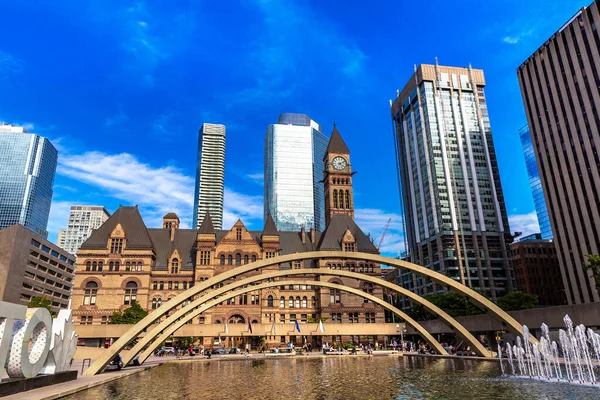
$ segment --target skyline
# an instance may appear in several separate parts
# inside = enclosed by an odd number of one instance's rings
[[[8,2],[8,14],[28,14],[29,30],[17,29],[18,19],[10,19],[0,29],[0,69],[0,90],[12,101],[0,104],[0,120],[27,127],[29,131],[49,138],[59,151],[59,164],[55,181],[55,194],[48,228],[52,242],[65,225],[71,204],[102,204],[112,212],[120,205],[138,204],[149,225],[158,226],[163,215],[171,211],[178,213],[184,227],[192,220],[195,166],[195,135],[203,122],[225,124],[228,130],[224,224],[228,230],[239,216],[249,229],[261,229],[263,216],[262,155],[265,128],[282,112],[306,113],[321,123],[328,136],[335,120],[353,154],[353,168],[359,172],[355,179],[356,219],[362,228],[377,240],[390,216],[393,220],[382,250],[395,256],[403,245],[391,123],[388,102],[412,74],[413,64],[432,63],[437,55],[441,64],[484,69],[487,79],[486,94],[512,232],[531,233],[537,222],[517,131],[526,121],[515,69],[581,7],[589,4],[589,0],[566,4],[534,1],[526,5],[515,2],[482,5],[480,18],[469,22],[469,28],[453,27],[448,31],[423,32],[420,42],[404,53],[398,45],[397,19],[378,2],[366,11],[354,2],[342,10],[315,3],[245,2],[231,14],[224,13],[230,6],[178,1],[167,9],[146,2],[120,7],[102,7],[100,2],[85,4],[72,3],[59,9]],[[210,35],[226,14],[228,23],[247,33],[247,40],[237,43],[238,31],[219,30],[220,35]],[[441,33],[455,39],[456,46],[446,46],[436,41]],[[206,59],[208,53],[233,53],[226,59]],[[406,34],[421,25],[408,19],[403,26]],[[364,31],[352,30],[363,19],[373,21]],[[435,11],[434,5],[420,6],[423,13]],[[315,30],[300,30],[308,19]]]

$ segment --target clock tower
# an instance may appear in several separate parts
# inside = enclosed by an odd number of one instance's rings
[[[352,178],[355,172],[352,172],[350,161],[350,152],[342,138],[334,123],[333,131],[324,157],[324,181],[325,209],[325,219],[327,227],[334,214],[348,214],[353,220],[354,216],[354,207],[352,183]]]

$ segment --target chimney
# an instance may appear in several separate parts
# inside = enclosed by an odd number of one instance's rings
[[[315,235],[316,237],[315,229],[313,226],[310,231],[310,235],[311,243],[314,244],[315,244]]]
[[[175,236],[175,233],[176,225],[173,221],[170,225],[170,240],[173,241]]]
[[[301,227],[301,239],[303,244],[307,243],[306,242],[306,234],[305,227]]]

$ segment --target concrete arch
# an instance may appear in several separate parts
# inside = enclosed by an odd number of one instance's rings
[[[395,307],[376,297],[363,292],[360,290],[333,283],[317,281],[305,281],[291,280],[289,281],[268,282],[250,287],[243,288],[229,292],[216,299],[210,300],[187,314],[186,316],[168,325],[160,334],[140,355],[138,359],[141,364],[154,352],[154,350],[178,329],[199,314],[217,305],[228,298],[237,296],[252,290],[263,289],[280,285],[283,282],[287,284],[292,284],[300,282],[309,282],[313,285],[330,288],[334,288],[366,298],[375,303],[379,304],[403,318],[409,325],[413,326],[434,349],[441,354],[446,355],[447,353],[438,341],[419,324],[403,312]],[[141,340],[128,354],[124,359],[124,363],[126,363],[144,348]],[[488,352],[479,344],[483,350],[484,354]]]
[[[522,336],[522,326],[512,317],[482,295],[444,275],[420,266],[401,260],[368,253],[333,251],[314,251],[316,252],[295,253],[257,261],[244,266],[237,267],[206,280],[181,293],[159,309],[152,312],[136,324],[124,335],[118,340],[84,372],[84,376],[95,375],[119,352],[132,340],[138,337],[140,333],[152,325],[167,312],[180,305],[190,297],[198,294],[208,289],[213,285],[235,278],[236,276],[271,266],[295,261],[317,259],[350,259],[367,261],[408,270],[431,279],[436,282],[447,286],[452,290],[469,297],[473,302],[487,310],[506,324],[509,331]],[[537,342],[533,336],[531,342]]]
[[[228,292],[247,285],[249,286],[243,290],[235,293],[240,294],[254,290],[258,290],[259,286],[251,285],[255,282],[284,277],[302,275],[342,276],[372,283],[388,288],[408,297],[413,301],[424,306],[429,311],[437,315],[451,327],[455,329],[471,346],[478,355],[485,357],[490,355],[477,339],[453,318],[445,312],[430,302],[412,292],[385,281],[358,273],[346,271],[340,271],[323,268],[321,269],[303,269],[278,271],[254,276],[233,282],[221,288],[212,291],[208,294],[195,300],[186,307],[182,308],[155,327],[133,347],[132,351],[123,360],[127,362],[143,349],[152,339],[166,331],[170,334],[176,330],[171,329],[172,324],[178,324],[182,321],[188,321],[200,313],[196,309],[218,297],[217,304],[229,298]],[[308,280],[303,282],[295,281],[274,281],[270,287],[293,284],[307,284],[337,289],[341,291],[351,293],[370,300],[387,308],[389,304],[374,296],[366,293],[359,289],[349,288],[340,283]],[[442,354],[446,353],[424,328],[405,313],[394,307],[394,312],[406,321],[418,331],[420,335]]]

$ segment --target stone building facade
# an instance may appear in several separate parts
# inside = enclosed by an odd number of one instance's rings
[[[130,207],[121,206],[81,247],[78,253],[78,266],[73,293],[72,307],[77,324],[109,324],[112,313],[126,309],[136,302],[149,311],[159,308],[164,303],[194,285],[219,274],[252,262],[281,255],[320,250],[357,251],[379,254],[371,239],[355,224],[350,153],[335,126],[324,160],[324,178],[327,226],[323,232],[302,229],[296,232],[278,231],[272,217],[268,214],[262,231],[248,230],[240,219],[228,230],[215,229],[210,214],[206,214],[199,229],[180,229],[177,215],[170,213],[164,216],[162,228],[147,228],[136,206]],[[203,324],[294,323],[318,322],[320,318],[327,322],[374,323],[384,322],[383,308],[359,297],[332,289],[303,284],[290,286],[280,286],[248,293],[229,300],[195,318],[192,323]],[[359,272],[375,277],[381,277],[380,266],[374,263],[344,259],[320,259],[277,265],[239,276],[238,279],[279,269],[319,267]],[[381,298],[381,288],[351,279],[332,277],[315,277],[357,288]],[[278,336],[267,337],[270,343],[288,340],[278,332]],[[205,344],[211,344],[212,338],[205,338]]]

